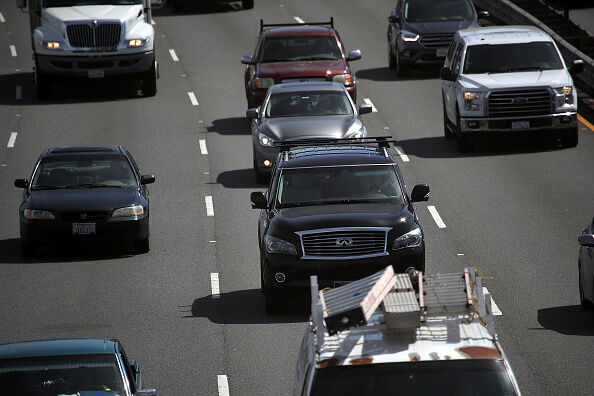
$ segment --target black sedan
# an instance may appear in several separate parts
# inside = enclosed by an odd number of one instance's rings
[[[578,239],[579,244],[581,245],[580,249],[578,265],[579,275],[579,288],[581,305],[587,309],[594,309],[594,227],[594,217],[588,228],[584,230],[582,234]]]
[[[39,244],[66,241],[89,241],[110,240],[133,241],[136,253],[144,253],[149,251],[149,194],[146,184],[153,183],[156,178],[152,175],[140,175],[137,165],[130,154],[122,146],[53,147],[45,150],[38,159],[30,180],[24,179],[15,179],[14,186],[24,189],[21,205],[19,209],[22,256],[30,256],[36,253]]]
[[[245,113],[252,121],[251,125],[253,145],[253,165],[258,183],[264,181],[269,176],[279,150],[275,145],[279,142],[286,142],[304,139],[317,139],[362,138],[367,136],[367,130],[358,116],[372,111],[372,106],[367,104],[356,107],[344,85],[333,82],[303,82],[273,85],[268,91],[261,106],[256,109],[250,109]]]

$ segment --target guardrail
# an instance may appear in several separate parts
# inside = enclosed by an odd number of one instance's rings
[[[594,59],[581,51],[567,41],[563,37],[537,18],[509,0],[472,0],[480,8],[488,11],[496,18],[513,25],[532,25],[537,27],[551,35],[556,42],[568,66],[572,64],[574,60],[580,59],[584,61],[584,71],[575,76],[574,79],[580,89],[594,97]]]

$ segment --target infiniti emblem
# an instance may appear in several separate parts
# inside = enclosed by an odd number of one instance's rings
[[[518,105],[526,104],[528,100],[527,98],[519,97],[512,100],[512,102],[513,104]]]
[[[345,248],[351,246],[353,242],[351,238],[339,238],[337,239],[336,240],[336,246]]]
[[[87,218],[87,214],[84,214],[84,213],[80,215],[81,220],[86,220]]]

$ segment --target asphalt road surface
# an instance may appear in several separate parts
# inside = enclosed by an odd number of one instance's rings
[[[591,377],[594,370],[594,315],[579,307],[577,267],[577,237],[594,213],[594,131],[580,123],[578,147],[570,149],[551,149],[546,145],[515,140],[485,141],[474,153],[461,155],[443,136],[440,82],[435,72],[416,73],[402,80],[387,68],[386,19],[393,4],[392,0],[313,1],[258,0],[253,11],[222,4],[214,12],[173,14],[168,7],[155,11],[156,45],[161,74],[155,98],[138,97],[135,84],[107,81],[61,84],[53,101],[39,102],[34,92],[28,18],[7,0],[0,9],[0,100],[0,342],[67,337],[104,337],[121,339],[130,357],[142,363],[145,386],[156,387],[160,395],[224,395],[226,383],[231,395],[278,395],[291,393],[298,347],[306,327],[307,307],[277,318],[265,315],[259,287],[259,263],[256,229],[257,211],[250,209],[249,192],[265,188],[254,182],[240,55],[253,52],[260,18],[268,22],[293,22],[295,17],[310,21],[333,17],[347,49],[362,49],[363,59],[352,64],[359,80],[358,103],[368,98],[379,111],[363,117],[372,135],[393,134],[408,158],[398,162],[409,185],[428,182],[432,191],[430,202],[417,205],[426,236],[428,273],[457,271],[473,260],[485,275],[494,277],[485,283],[503,314],[495,319],[501,341],[525,395],[591,395]],[[133,153],[143,173],[155,173],[157,180],[151,189],[151,252],[133,257],[117,246],[47,247],[40,258],[29,260],[20,257],[17,210],[22,192],[12,186],[14,178],[29,177],[38,154],[52,145],[122,144]],[[440,228],[426,206],[434,206],[447,227]],[[213,298],[213,274],[218,274],[219,298]],[[207,210],[208,197],[212,197],[212,207]],[[173,61],[171,48],[179,60]]]

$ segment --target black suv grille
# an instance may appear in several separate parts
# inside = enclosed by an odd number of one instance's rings
[[[520,90],[497,92],[490,93],[488,100],[489,117],[495,117],[535,116],[552,114],[553,97],[550,91],[546,89],[526,89]]]
[[[304,258],[358,258],[362,256],[376,256],[386,254],[386,244],[388,228],[346,228],[342,229],[338,229],[316,230],[299,232],[304,250]]]
[[[430,48],[444,47],[448,47],[453,40],[454,34],[427,34],[420,37],[420,43],[424,46]]]
[[[69,41],[72,47],[93,48],[116,48],[120,40],[121,30],[121,24],[107,23],[105,24],[99,24],[94,28],[88,24],[75,24],[67,26],[67,32]]]

